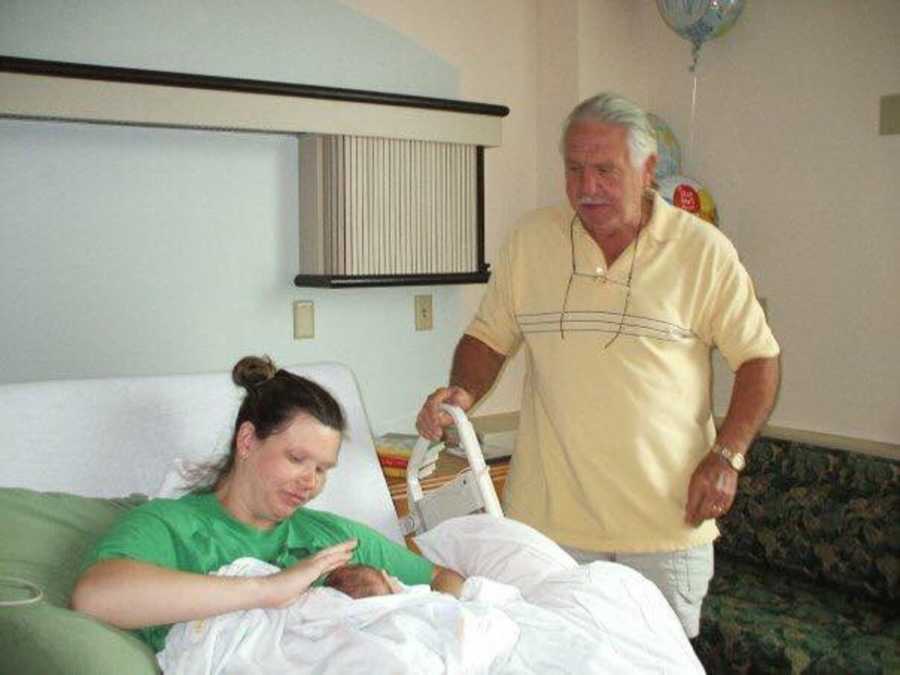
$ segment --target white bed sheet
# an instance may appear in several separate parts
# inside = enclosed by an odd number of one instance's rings
[[[681,627],[656,588],[633,570],[611,563],[597,563],[552,574],[524,595],[515,587],[476,576],[466,580],[461,600],[417,586],[402,594],[353,600],[329,588],[312,589],[288,609],[250,610],[174,626],[158,659],[167,675],[186,673],[194,675],[240,675],[263,672],[299,672],[325,675],[363,672],[367,673],[541,675],[548,673],[703,673]],[[243,558],[220,570],[221,575],[268,574],[276,569],[260,561]]]

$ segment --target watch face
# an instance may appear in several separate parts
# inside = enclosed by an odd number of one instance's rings
[[[731,458],[731,464],[735,470],[740,471],[745,467],[745,459],[743,455],[739,453],[734,453]]]

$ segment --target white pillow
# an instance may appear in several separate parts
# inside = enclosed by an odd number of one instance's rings
[[[500,518],[486,514],[476,514],[449,519],[413,539],[422,554],[434,563],[453,569],[465,576],[481,576],[512,585],[524,591],[539,583],[548,576],[557,572],[578,567],[577,562],[555,542],[526,524],[507,518]]]
[[[176,499],[186,493],[186,462],[181,458],[176,458],[173,462],[173,466],[168,470],[163,479],[161,486],[157,492],[156,497]]]
[[[224,453],[218,453],[199,460],[190,460],[178,457],[174,459],[171,467],[164,476],[162,483],[155,497],[177,499],[191,490],[193,481],[192,470],[202,465],[216,464],[224,458]]]

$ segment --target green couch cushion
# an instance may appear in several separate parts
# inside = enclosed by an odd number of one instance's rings
[[[147,500],[142,496],[114,499],[91,498],[61,493],[42,493],[24,489],[0,488],[0,577],[15,577],[36,584],[45,595],[37,604],[0,608],[0,649],[4,667],[15,673],[31,674],[111,675],[125,673],[158,673],[156,661],[150,649],[133,636],[66,609],[85,553],[122,513]],[[0,583],[0,600],[18,600],[27,594],[13,585]]]
[[[699,657],[709,673],[825,673],[884,674],[900,672],[900,614],[895,608],[834,589],[829,589],[760,565],[718,556],[716,562],[716,573],[704,604],[700,635],[695,645]]]
[[[146,501],[146,497],[137,495],[120,499],[91,498],[62,493],[46,493],[14,488],[0,488],[0,511],[3,515],[0,525],[0,575],[19,577],[35,583],[42,588],[48,602],[59,607],[66,607],[83,558],[86,552],[120,515],[137,505]]]

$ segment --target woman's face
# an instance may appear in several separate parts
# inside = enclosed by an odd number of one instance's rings
[[[241,425],[237,435],[238,461],[236,495],[240,495],[239,503],[228,503],[238,519],[265,530],[292,515],[297,508],[304,505],[320,493],[325,484],[327,472],[336,465],[342,433],[323,424],[307,413],[298,413],[282,430],[263,440],[257,438],[252,423],[246,422]]]

